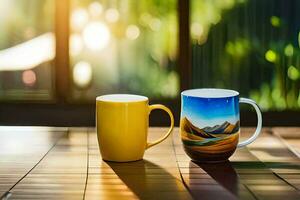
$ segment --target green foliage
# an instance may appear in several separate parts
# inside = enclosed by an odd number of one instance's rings
[[[93,53],[87,49],[84,54],[71,57],[71,64],[74,65],[80,60],[86,60],[92,64],[95,73],[92,87],[87,89],[91,95],[89,98],[93,98],[95,94],[112,92],[136,93],[146,95],[155,98],[172,98],[178,95],[179,89],[179,78],[174,66],[177,55],[177,0],[168,0],[164,1],[156,0],[143,0],[139,1],[134,0],[124,1],[119,1],[114,2],[106,1],[99,1],[103,8],[101,16],[96,20],[103,21],[106,10],[112,8],[117,9],[120,15],[120,19],[116,23],[103,22],[108,25],[112,35],[111,44],[115,44],[115,46],[108,46],[106,50],[113,49],[108,60],[99,55],[106,53],[102,52]],[[139,29],[140,33],[138,37],[134,40],[129,40],[126,36],[126,30],[129,25],[134,25]],[[87,9],[92,0],[78,1],[80,0],[72,0],[72,10],[79,8]],[[104,72],[103,68],[108,68],[111,70],[109,74]]]
[[[261,107],[265,110],[300,109],[300,35],[299,31],[300,25],[300,15],[297,9],[293,9],[289,10],[290,16],[285,14],[288,7],[295,8],[300,7],[300,2],[296,0],[291,0],[286,3],[290,4],[283,8],[277,1],[262,1],[258,0],[246,1],[218,1],[192,0],[192,6],[191,23],[203,28],[203,34],[191,34],[193,41],[193,87],[215,87],[232,88],[240,91],[241,96],[249,96],[258,102]]]

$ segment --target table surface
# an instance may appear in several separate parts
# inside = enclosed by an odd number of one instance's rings
[[[274,199],[285,200],[300,199],[300,128],[286,128],[282,127],[264,128],[262,133],[258,139],[246,148],[238,149],[228,162],[217,164],[196,164],[187,157],[183,150],[179,136],[178,128],[174,131],[172,136],[160,144],[146,151],[144,160],[130,163],[107,163],[102,160],[99,152],[96,135],[94,128],[61,128],[39,127],[0,127],[0,199],[129,199],[200,199],[205,200],[230,199]],[[150,128],[148,139],[153,140],[159,137],[167,129],[163,128]],[[241,139],[249,137],[254,128],[242,128]]]

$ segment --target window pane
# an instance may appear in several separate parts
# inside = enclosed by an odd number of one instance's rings
[[[41,100],[50,99],[52,95],[53,75],[53,61],[55,54],[55,39],[53,31],[54,29],[54,1],[50,0],[1,0],[0,13],[0,25],[1,29],[0,34],[0,99],[14,100],[36,99]]]
[[[70,59],[73,81],[73,95],[74,99],[93,99],[94,101],[95,96],[107,93],[134,93],[146,95],[155,98],[170,98],[174,97],[178,94],[179,80],[178,75],[175,71],[175,65],[177,49],[177,0],[166,0],[162,1],[154,0],[122,0],[108,1],[72,0],[70,20],[71,33],[70,38]]]
[[[299,93],[300,85],[300,51],[299,47],[300,33],[300,14],[299,9],[300,5],[300,1],[296,0],[287,1],[283,0],[264,1],[258,0],[233,0],[221,1],[191,0],[191,24],[193,76],[193,87],[210,87],[233,88],[240,91],[242,96],[247,96],[256,100],[264,110],[273,110],[292,109],[300,107],[300,98]]]

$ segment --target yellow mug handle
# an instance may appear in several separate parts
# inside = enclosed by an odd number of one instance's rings
[[[170,123],[171,121],[170,127],[168,131],[164,136],[153,142],[147,142],[147,144],[146,149],[147,149],[155,145],[160,143],[168,137],[171,133],[174,127],[174,118],[172,113],[170,109],[163,105],[159,104],[153,104],[155,105],[150,105],[149,108],[149,115],[151,112],[152,111],[156,109],[160,109],[163,110],[168,113],[168,114],[170,118]]]

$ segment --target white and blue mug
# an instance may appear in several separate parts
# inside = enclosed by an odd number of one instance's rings
[[[181,137],[185,152],[187,153],[192,160],[200,162],[219,162],[226,161],[234,152],[236,148],[245,146],[253,142],[259,136],[262,126],[262,117],[261,112],[257,104],[253,100],[245,98],[240,98],[238,91],[223,89],[192,89],[181,92],[181,108],[180,131]],[[243,142],[239,142],[240,124],[239,103],[246,103],[252,105],[256,110],[258,122],[256,130],[250,138]]]

